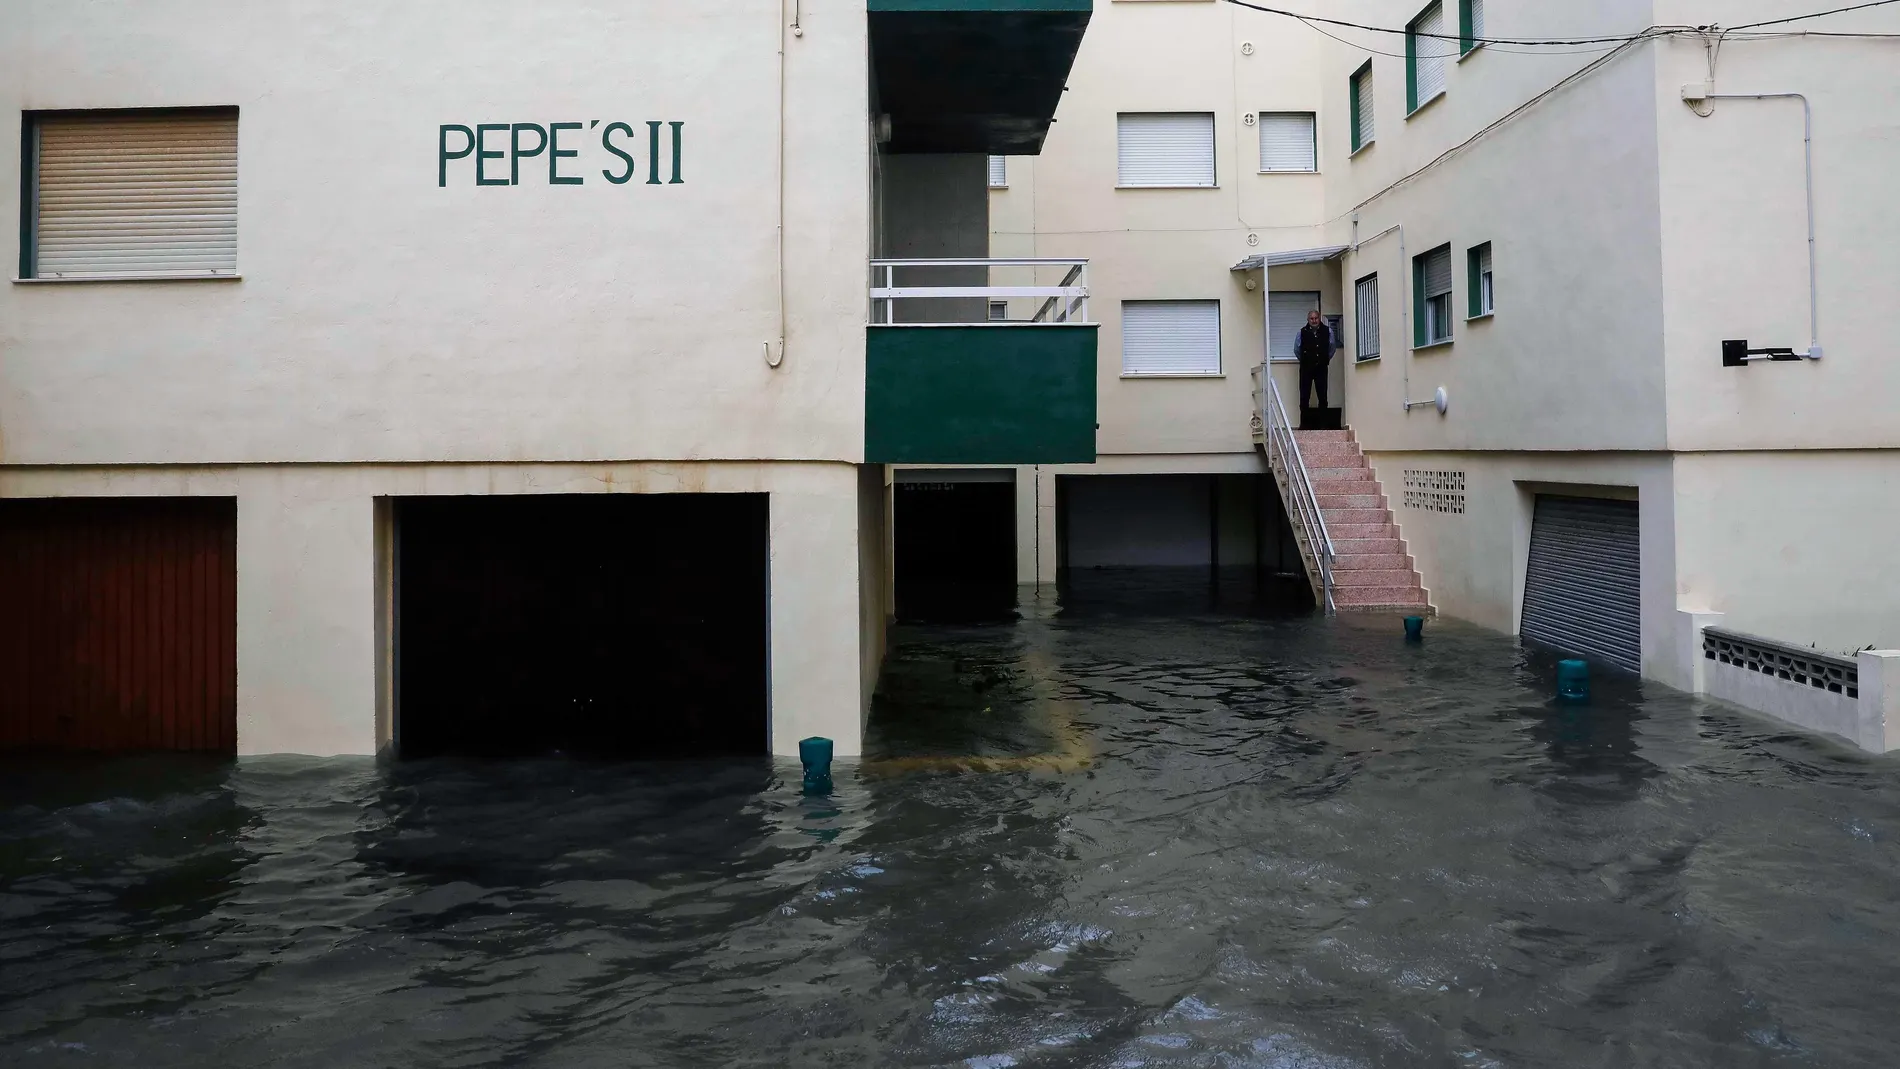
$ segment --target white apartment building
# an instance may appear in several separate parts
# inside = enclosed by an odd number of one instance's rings
[[[0,747],[420,755],[451,750],[597,749],[795,754],[801,736],[830,736],[841,755],[857,754],[890,614],[887,463],[1085,461],[1093,457],[1095,329],[1079,316],[1022,328],[931,329],[909,314],[872,320],[871,257],[948,258],[939,237],[967,232],[982,256],[986,157],[1038,152],[1091,12],[1086,0],[739,0],[714,6],[655,0],[413,0],[399,4],[257,4],[234,0],[16,0],[0,6],[0,126],[21,152],[0,154],[0,195],[19,220],[15,277],[0,288]]]
[[[1088,257],[1101,332],[1099,456],[1094,464],[1019,471],[1019,577],[1048,582],[1066,551],[1057,484],[1125,473],[1265,473],[1277,391],[1250,392],[1249,370],[1266,364],[1284,406],[1296,407],[1291,333],[1315,305],[1340,325],[1328,390],[1350,435],[1301,435],[1307,477],[1280,482],[1328,520],[1337,603],[1350,607],[1350,543],[1378,564],[1359,584],[1397,585],[1399,552],[1434,609],[1687,689],[1707,689],[1884,750],[1900,742],[1880,723],[1855,721],[1853,692],[1880,690],[1884,660],[1854,651],[1900,647],[1900,561],[1892,531],[1900,503],[1900,357],[1889,322],[1900,279],[1900,223],[1892,176],[1900,171],[1900,7],[1876,6],[1803,19],[1830,6],[1791,0],[1625,0],[1581,5],[1501,0],[1376,0],[1296,8],[1340,22],[1310,23],[1217,0],[1101,0],[1044,154],[993,164],[992,245],[997,254]],[[1312,528],[1300,532],[1321,598],[1328,594]],[[1398,587],[1359,602],[1402,604]],[[1154,493],[1145,508],[1185,510]]]

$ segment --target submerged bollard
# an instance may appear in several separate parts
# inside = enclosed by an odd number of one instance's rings
[[[803,768],[803,790],[809,794],[825,794],[832,790],[832,781],[830,772],[834,749],[832,740],[822,737],[812,737],[801,740],[799,744],[800,757]]]
[[[1560,700],[1580,702],[1588,701],[1590,697],[1589,675],[1587,662],[1579,658],[1559,661],[1557,676],[1557,695]]]
[[[1408,641],[1421,641],[1424,622],[1424,618],[1417,616],[1406,616],[1403,621],[1405,637]]]

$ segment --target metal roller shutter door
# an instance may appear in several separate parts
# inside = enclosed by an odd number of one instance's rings
[[[132,275],[227,275],[235,272],[237,244],[237,113],[209,112],[51,116],[35,119],[37,175],[34,245],[36,276],[78,278]]]
[[[1588,656],[1636,673],[1641,669],[1640,527],[1638,502],[1539,495],[1536,499],[1526,579],[1521,636],[1566,653]]]

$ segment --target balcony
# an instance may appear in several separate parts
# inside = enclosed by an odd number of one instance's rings
[[[869,463],[972,464],[1092,463],[1095,459],[1097,326],[1088,315],[1087,261],[1069,259],[984,259],[883,259],[871,261],[870,315],[866,360],[866,458]]]

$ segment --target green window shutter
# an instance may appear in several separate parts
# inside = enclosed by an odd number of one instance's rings
[[[1469,248],[1467,255],[1468,277],[1467,287],[1468,305],[1468,317],[1475,318],[1481,315],[1483,311],[1481,304],[1480,256],[1482,245]]]
[[[1461,53],[1468,53],[1474,46],[1474,38],[1472,0],[1459,0],[1460,43]]]
[[[1427,316],[1424,275],[1422,257],[1415,257],[1412,264],[1413,298],[1415,313],[1413,317],[1413,348],[1422,348],[1426,343],[1426,320]]]
[[[1351,143],[1352,151],[1357,152],[1364,145],[1360,119],[1360,75],[1356,73],[1349,78],[1349,96]]]
[[[1406,62],[1407,108],[1408,115],[1418,109],[1418,50],[1419,38],[1409,25],[1406,36]]]

